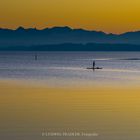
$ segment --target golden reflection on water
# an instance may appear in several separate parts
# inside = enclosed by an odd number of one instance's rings
[[[10,139],[11,140],[41,140],[48,139],[46,140],[55,139],[70,139],[74,140],[78,139],[113,140],[121,140],[128,139],[132,140],[140,139],[140,133],[139,135],[140,127],[140,89],[136,88],[122,89],[124,88],[98,88],[100,87],[78,89],[78,88],[73,89],[71,88],[58,88],[54,89],[50,88],[44,88],[28,87],[12,85],[7,85],[1,84],[0,89],[0,139],[6,140]],[[65,132],[63,131],[74,132],[74,131],[81,132],[97,133],[100,135],[96,137],[44,137],[41,136],[43,131],[48,132]]]

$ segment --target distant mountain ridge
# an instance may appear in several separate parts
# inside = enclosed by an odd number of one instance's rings
[[[67,27],[59,27],[47,28],[40,30],[39,30],[35,28],[30,28],[26,29],[22,27],[20,27],[15,30],[9,29],[4,29],[0,28],[0,47],[19,46],[37,46],[54,44],[63,44],[67,43],[78,44],[97,43],[102,44],[127,44],[140,45],[140,31],[132,32],[127,32],[119,35],[113,34],[107,34],[103,32],[99,31],[92,31],[81,29],[72,29],[66,26]]]

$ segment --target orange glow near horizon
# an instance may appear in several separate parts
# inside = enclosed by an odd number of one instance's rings
[[[10,28],[14,29],[18,27],[18,26],[22,26],[26,28],[31,27],[35,27],[40,29],[48,27],[59,26],[68,26],[74,28],[82,28],[90,30],[98,30],[106,32],[119,33],[130,31],[140,30],[140,0],[0,0],[0,27],[5,28]]]

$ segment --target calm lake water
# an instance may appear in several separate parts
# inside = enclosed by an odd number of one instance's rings
[[[139,86],[140,82],[140,52],[0,52],[0,77],[1,81],[7,80],[12,81],[18,80],[25,83],[20,85],[8,83],[4,84],[1,82],[0,87],[0,140],[140,140],[140,89],[133,86],[133,89],[128,89],[129,85],[135,85]],[[93,60],[96,62],[96,66],[104,68],[101,70],[87,70],[86,68],[92,66]],[[117,87],[110,86],[110,88],[102,87],[107,85],[116,85]],[[32,86],[26,86],[23,84],[31,84],[29,83],[37,84]],[[117,88],[121,86],[126,86],[126,89]],[[86,87],[91,86],[90,88],[82,89],[81,86]],[[35,60],[35,53],[38,57],[38,60]],[[43,87],[37,87],[36,85],[43,85]],[[48,88],[48,86],[55,87],[55,88]],[[68,88],[56,88],[58,87],[66,87]]]
[[[98,85],[102,84],[107,85],[113,84],[116,85],[120,84],[129,85],[127,84],[140,85],[140,52],[0,52],[0,79],[25,80],[30,80],[42,84],[46,84],[52,86],[68,86],[70,85],[75,86],[79,86],[79,85],[83,86],[94,85],[94,84]],[[96,61],[96,66],[104,68],[101,70],[96,70],[94,71],[85,69],[88,67],[92,67],[93,60]],[[35,53],[38,57],[38,61],[35,60]]]

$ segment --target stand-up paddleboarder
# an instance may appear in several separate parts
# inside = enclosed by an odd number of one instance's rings
[[[93,69],[95,69],[95,61],[93,61]]]
[[[93,66],[91,67],[86,68],[88,69],[92,69],[93,71],[97,69],[104,69],[100,67],[96,67],[95,65],[96,65],[95,61],[93,61]]]

